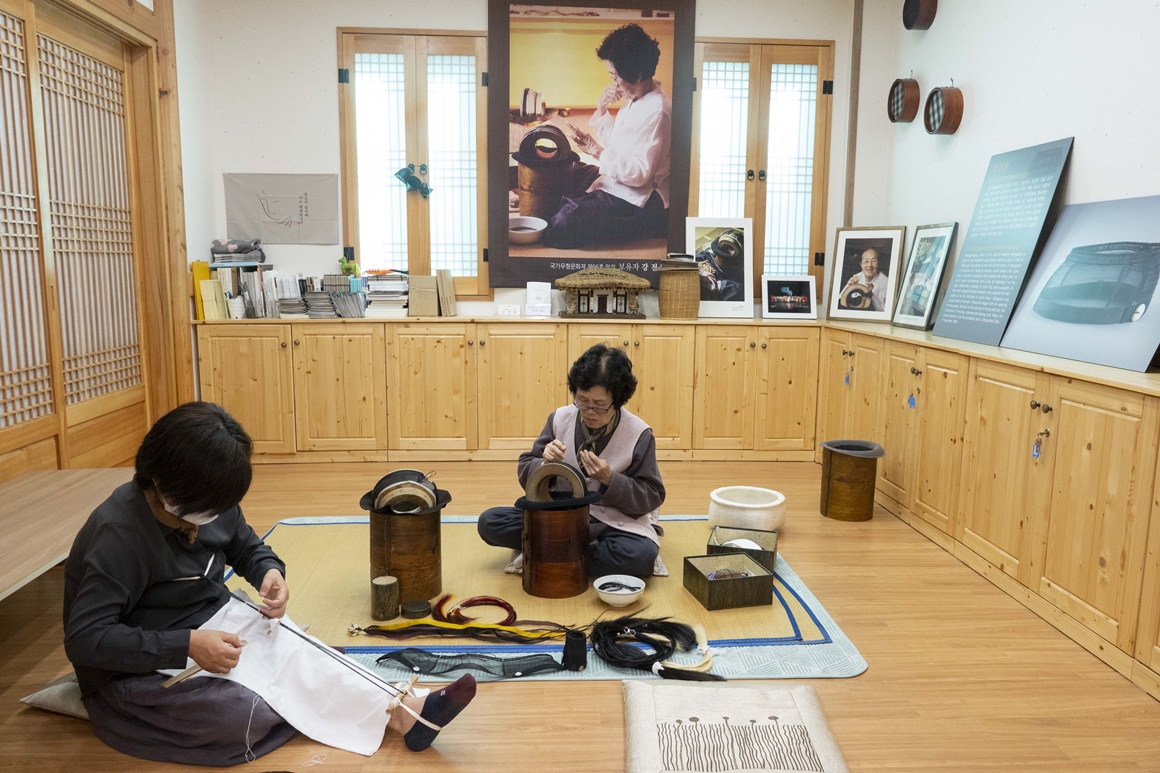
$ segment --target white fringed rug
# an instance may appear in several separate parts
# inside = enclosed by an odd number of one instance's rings
[[[813,688],[805,685],[797,688],[720,686],[706,683],[627,681],[623,683],[626,714],[626,773],[849,773],[830,731]]]

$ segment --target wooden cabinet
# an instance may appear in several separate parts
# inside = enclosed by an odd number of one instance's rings
[[[883,359],[882,396],[879,408],[879,435],[885,454],[877,463],[878,480],[876,486],[892,499],[907,508],[911,508],[913,497],[913,483],[916,472],[915,453],[918,405],[923,398],[918,380],[917,369],[918,350],[915,346],[894,342],[886,342]]]
[[[1159,429],[1157,399],[1119,390],[1052,376],[1049,388],[1038,417],[1051,434],[1044,442],[1043,458],[1052,469],[1046,517],[1034,525],[1031,555],[1032,589],[1060,610],[1125,652],[1133,653],[1152,492],[1152,474],[1156,461],[1156,442]]]
[[[917,405],[912,458],[918,471],[912,477],[913,498],[909,510],[948,535],[955,534],[958,509],[960,472],[962,466],[967,378],[969,367],[969,359],[953,352],[919,348],[916,366],[918,382]]]
[[[878,413],[881,401],[880,389],[882,364],[885,354],[886,342],[875,337],[827,329],[822,349],[821,381],[819,385],[819,406],[818,441],[853,439],[879,442]],[[816,460],[821,461],[820,449],[816,449]]]
[[[328,323],[292,325],[294,372],[294,400],[298,450],[328,451],[387,449],[386,376],[384,326],[379,323]]]
[[[255,453],[295,453],[293,370],[291,350],[291,329],[289,325],[232,324],[198,327],[199,360],[201,399],[219,404],[238,420],[253,439]]]
[[[1148,690],[1156,697],[1160,698],[1160,634],[1160,467],[1158,467],[1152,487],[1151,526],[1146,547],[1146,558],[1140,607],[1135,654],[1136,660],[1150,671],[1139,674],[1148,686],[1156,688]]]
[[[403,323],[390,326],[386,333],[387,399],[389,448],[393,450],[473,450],[477,447],[476,380],[476,325],[449,323],[431,324]]]
[[[569,401],[566,379],[569,366],[566,325],[550,323],[489,323],[477,325],[478,445],[480,449],[527,449],[539,435],[550,413]]]
[[[753,326],[698,326],[697,331],[693,421],[693,449],[744,450],[753,448],[754,423],[753,418],[756,364],[757,332]]]
[[[754,446],[756,450],[812,452],[815,447],[817,390],[820,334],[816,327],[773,327],[767,326],[759,328],[757,357]]]
[[[641,417],[652,427],[658,450],[687,450],[693,448],[694,384],[696,329],[690,325],[634,325],[629,354],[634,364],[634,372],[638,382],[636,392],[629,403],[629,410]]]

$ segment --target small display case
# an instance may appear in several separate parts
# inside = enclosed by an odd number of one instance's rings
[[[684,557],[683,585],[708,611],[751,606],[771,605],[773,601],[773,577],[771,572],[744,553],[734,552],[714,555]]]
[[[742,552],[760,564],[771,573],[775,572],[776,567],[778,532],[774,531],[716,526],[711,531],[706,548],[706,553],[713,555]],[[747,539],[759,545],[759,549],[731,546],[724,543],[738,539]]]

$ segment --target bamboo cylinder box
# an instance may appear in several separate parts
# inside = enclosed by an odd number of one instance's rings
[[[522,551],[524,555],[523,588],[527,594],[543,598],[569,598],[585,593],[588,582],[589,504],[564,509],[523,509]],[[550,484],[561,479],[571,488],[573,500],[581,500],[587,493],[583,473],[567,464],[549,462],[541,465],[528,477],[525,503],[544,503],[552,501]]]
[[[853,440],[822,441],[823,450],[820,511],[823,516],[842,521],[863,521],[871,519],[873,514],[877,459],[884,455],[884,449],[874,442]]]
[[[398,579],[399,601],[428,600],[436,597],[442,593],[441,554],[441,512],[451,500],[450,493],[437,488],[435,506],[411,513],[396,513],[388,508],[382,510],[370,509],[370,579],[383,576],[392,576]]]

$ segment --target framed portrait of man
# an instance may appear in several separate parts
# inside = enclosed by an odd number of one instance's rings
[[[933,313],[943,278],[947,259],[955,238],[958,223],[917,226],[912,242],[910,253],[904,273],[892,324],[924,330],[929,329],[933,323]]]
[[[888,227],[840,228],[836,230],[832,283],[829,304],[829,318],[836,319],[870,321],[890,323],[894,311],[899,269],[905,238],[905,226]]]
[[[660,265],[668,253],[682,251],[682,228],[687,212],[691,133],[695,0],[602,0],[564,0],[547,6],[489,0],[488,167],[489,278],[494,287],[524,286],[527,281],[550,281],[588,267],[618,268],[649,279],[656,287]]]

